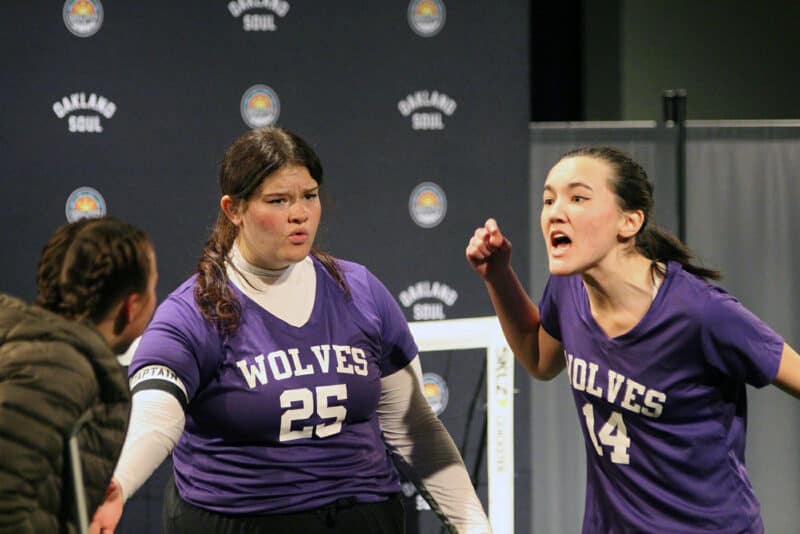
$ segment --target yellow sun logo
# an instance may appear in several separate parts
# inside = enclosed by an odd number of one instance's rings
[[[76,201],[72,208],[78,211],[89,212],[98,210],[98,205],[96,201],[92,198],[88,196],[83,196]]]
[[[73,4],[71,11],[72,14],[77,15],[95,15],[95,9],[92,3],[87,0],[79,0]]]
[[[258,94],[253,96],[250,100],[249,107],[257,109],[268,109],[272,107],[272,101],[267,95],[263,94]]]
[[[417,5],[416,10],[416,15],[431,16],[436,15],[438,11],[436,6],[433,2],[429,1],[422,1]]]

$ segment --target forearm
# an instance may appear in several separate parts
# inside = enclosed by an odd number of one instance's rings
[[[171,452],[182,432],[185,421],[184,414],[179,402],[170,394],[160,390],[143,390],[134,394],[129,428],[120,458],[113,476],[119,482],[124,500],[130,498],[158,467]]]
[[[433,412],[422,394],[421,381],[416,373],[421,374],[417,357],[408,367],[382,380],[382,394],[378,412],[385,439],[392,449],[398,453],[426,491],[433,499],[441,514],[461,533],[491,533],[487,517],[478,498],[459,452],[447,430]]]
[[[540,325],[540,318],[539,311],[526,292],[513,270],[510,268],[506,271],[485,281],[489,296],[496,313],[506,340],[519,363],[531,374],[535,376],[539,376],[539,342],[538,333]]]

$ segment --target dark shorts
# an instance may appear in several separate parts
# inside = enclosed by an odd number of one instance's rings
[[[352,499],[341,499],[333,503],[309,511],[264,515],[230,515],[217,513],[194,506],[181,499],[174,484],[174,480],[171,476],[167,483],[164,499],[162,526],[162,534],[318,534],[403,534],[405,530],[405,516],[401,496],[396,495],[385,501],[374,503],[359,503]]]

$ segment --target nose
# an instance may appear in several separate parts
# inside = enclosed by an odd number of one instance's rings
[[[543,206],[543,215],[550,221],[561,221],[565,220],[565,206],[563,201],[559,198],[554,198],[551,204]]]
[[[290,206],[289,215],[290,222],[294,222],[299,223],[305,222],[308,218],[308,209],[304,206],[302,202],[295,202]]]

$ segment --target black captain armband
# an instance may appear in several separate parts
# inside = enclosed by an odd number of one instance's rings
[[[138,370],[130,379],[130,387],[132,395],[139,391],[146,390],[159,390],[167,392],[177,399],[184,411],[186,411],[188,404],[188,395],[185,387],[180,379],[173,370],[166,366],[160,365],[149,365]]]

